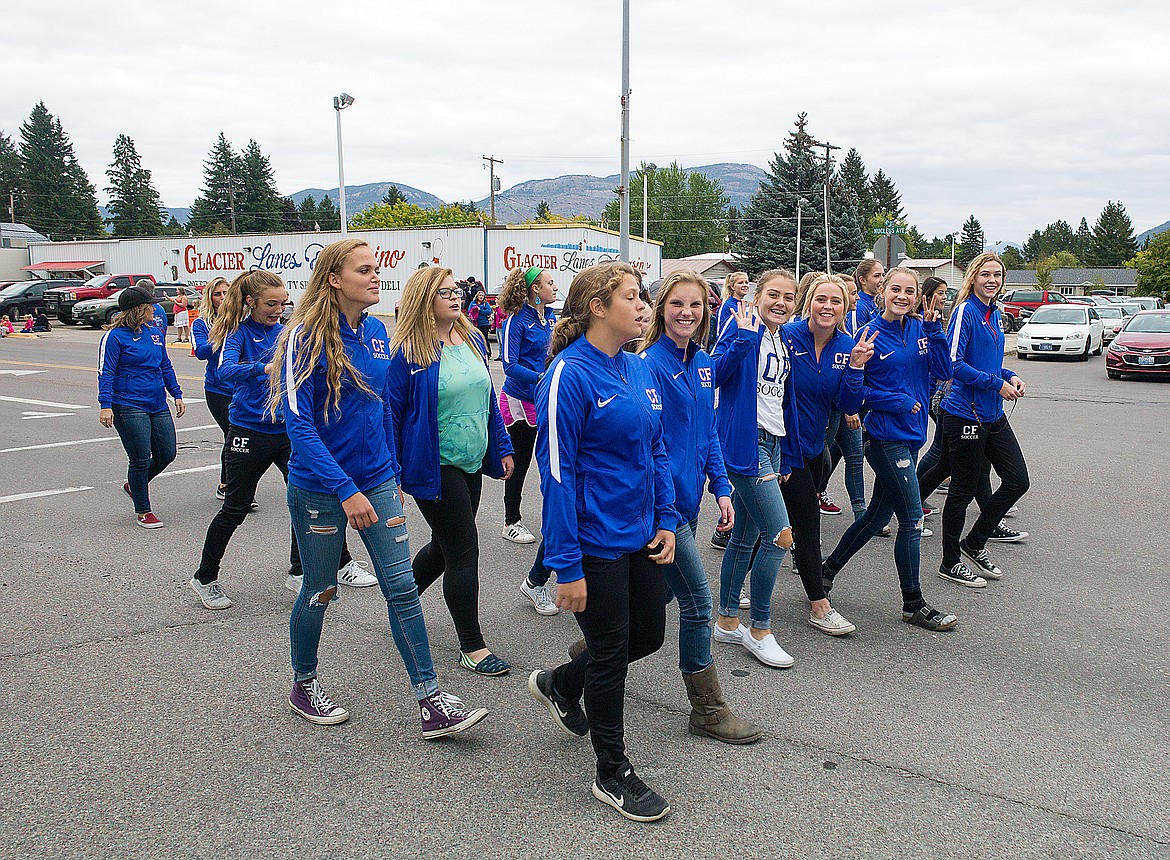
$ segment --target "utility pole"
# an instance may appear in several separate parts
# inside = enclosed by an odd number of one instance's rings
[[[629,166],[629,149],[630,137],[629,120],[630,98],[629,68],[630,62],[630,0],[623,0],[622,25],[622,81],[621,104],[621,182],[618,190],[620,202],[619,249],[620,259],[628,263],[630,259]]]
[[[498,159],[493,156],[481,156],[482,160],[488,163],[490,174],[490,218],[492,226],[496,226],[495,203],[495,193],[500,190],[500,184],[494,172],[495,165],[504,163],[502,159]]]
[[[832,169],[831,151],[842,148],[826,142],[814,144],[825,148],[825,172],[823,189],[824,207],[824,219],[826,262],[826,272],[832,274],[830,244],[830,219],[829,215],[830,205],[830,185]]]
[[[10,223],[15,223],[14,210],[14,193],[10,191],[9,199],[10,219]]]

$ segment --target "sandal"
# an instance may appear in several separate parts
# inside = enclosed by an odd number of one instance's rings
[[[904,611],[902,615],[902,621],[929,630],[938,632],[950,630],[957,625],[957,617],[952,614],[940,612],[925,603],[912,613]]]
[[[511,665],[491,652],[476,663],[465,653],[461,653],[460,665],[467,670],[486,676],[499,676],[509,673]]]

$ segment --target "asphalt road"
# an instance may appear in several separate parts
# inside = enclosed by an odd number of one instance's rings
[[[574,857],[1167,857],[1170,850],[1170,752],[1166,488],[1170,384],[1107,381],[1102,359],[1017,363],[1030,388],[1011,416],[1028,460],[1033,484],[1013,524],[1032,533],[1026,544],[991,547],[1006,576],[983,591],[963,589],[935,578],[940,538],[924,539],[923,581],[929,601],[961,618],[953,634],[932,634],[902,625],[890,541],[875,539],[838,580],[833,603],[859,630],[835,640],[808,628],[799,581],[784,567],[774,603],[775,632],[797,661],[790,671],[767,670],[741,650],[715,645],[724,688],[735,708],[767,728],[762,742],[738,749],[687,736],[673,608],[665,648],[630,670],[627,706],[627,744],[638,772],[673,803],[671,818],[653,827],[624,821],[590,797],[592,749],[557,732],[524,688],[529,670],[557,662],[578,633],[571,617],[538,618],[516,591],[535,550],[502,542],[502,485],[488,481],[481,513],[481,613],[488,644],[515,667],[510,677],[482,679],[457,668],[457,641],[438,588],[422,598],[440,681],[492,715],[465,738],[425,743],[377,589],[346,590],[330,610],[321,651],[322,681],[354,716],[342,727],[313,727],[288,712],[287,509],[275,470],[261,484],[260,504],[229,548],[221,580],[236,606],[218,614],[201,609],[187,585],[213,514],[219,438],[204,404],[195,402],[179,425],[179,459],[151,485],[152,502],[166,529],[141,531],[121,490],[126,461],[115,434],[97,424],[94,332],[71,329],[40,338],[0,340],[0,585],[7,609],[0,642],[5,707],[0,714],[0,857]],[[190,401],[201,397],[202,365],[178,350],[171,353]],[[823,519],[826,550],[846,527],[845,516]],[[535,469],[524,506],[529,524],[539,524]],[[412,545],[426,541],[427,525],[408,503]],[[702,551],[714,584],[720,558],[703,537]]]

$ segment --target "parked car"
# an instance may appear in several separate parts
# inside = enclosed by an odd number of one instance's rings
[[[1080,304],[1083,305],[1096,306],[1098,303],[1093,300],[1092,297],[1084,296],[1068,296],[1066,299],[1068,303]]]
[[[1017,356],[1022,359],[1042,355],[1074,355],[1086,362],[1090,354],[1099,355],[1103,348],[1104,335],[1102,323],[1094,308],[1066,303],[1042,306],[1036,310],[1019,331],[1017,338]]]
[[[80,285],[82,281],[78,279],[51,280],[34,279],[12,282],[0,289],[0,316],[7,315],[14,324],[28,314],[35,315],[45,308],[44,294],[48,289]]]
[[[98,275],[78,286],[69,288],[46,290],[45,297],[45,305],[49,314],[55,314],[60,321],[66,324],[74,324],[72,309],[78,301],[95,298],[107,298],[120,289],[146,279],[153,285],[157,278],[148,274],[117,274],[115,275]]]
[[[1123,312],[1121,307],[1112,305],[1108,307],[1099,306],[1094,309],[1102,321],[1104,341],[1107,345],[1113,340],[1123,327],[1128,317]]]
[[[1067,303],[1067,299],[1057,291],[1051,290],[1017,290],[1006,293],[1001,300],[1001,317],[1004,329],[1007,333],[1018,330],[1023,322],[1027,320],[1036,309],[1046,304]]]
[[[1128,319],[1122,330],[1110,345],[1106,355],[1106,369],[1110,379],[1120,379],[1125,375],[1170,375],[1170,309],[1144,311]]]
[[[73,318],[78,322],[96,328],[110,324],[118,312],[118,294],[119,290],[107,298],[90,299],[77,302],[72,309]],[[162,305],[167,315],[168,325],[174,324],[174,299],[180,287],[186,288],[190,299],[197,294],[192,287],[177,282],[156,284],[154,290],[157,303]]]
[[[1140,304],[1144,310],[1162,309],[1165,306],[1160,298],[1151,296],[1134,296],[1129,298],[1130,302]]]

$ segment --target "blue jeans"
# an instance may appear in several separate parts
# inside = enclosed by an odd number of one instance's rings
[[[863,516],[849,527],[825,563],[825,575],[832,578],[890,520],[891,513],[897,517],[898,529],[894,544],[894,555],[903,597],[904,608],[912,611],[923,604],[919,577],[920,559],[920,543],[923,519],[916,469],[917,450],[912,450],[903,442],[879,440],[867,435],[865,442],[865,455],[875,474],[874,490],[869,504]]]
[[[678,598],[680,613],[679,646],[679,669],[684,674],[692,674],[703,671],[712,664],[711,648],[712,596],[703,563],[699,555],[695,539],[698,522],[697,517],[677,530],[674,561],[662,569],[669,594]]]
[[[391,479],[364,494],[379,517],[375,524],[357,532],[368,550],[381,591],[387,603],[390,629],[418,700],[439,692],[428,637],[413,574],[405,518],[395,481]],[[309,680],[317,675],[317,653],[327,604],[337,596],[338,565],[348,521],[338,496],[307,491],[289,484],[288,502],[303,569],[303,584],[291,611],[290,628],[291,661],[296,681]]]
[[[775,544],[775,538],[790,525],[778,478],[780,467],[780,438],[760,429],[758,433],[759,467],[756,475],[744,475],[728,470],[728,476],[734,488],[733,499],[735,522],[721,566],[719,613],[727,617],[739,617],[739,596],[750,565],[751,627],[759,629],[771,629],[770,603],[775,580],[786,551]],[[753,562],[752,552],[761,533],[768,536],[761,541],[758,553]]]
[[[176,457],[176,432],[174,422],[169,409],[151,414],[139,408],[116,405],[112,407],[114,415],[114,424],[129,459],[128,478],[136,514],[151,512],[148,490],[148,482],[162,472]]]
[[[842,413],[834,409],[830,415],[826,438],[826,443],[831,455],[830,468],[825,480],[825,484],[842,457],[845,461],[844,482],[849,498],[855,521],[864,513],[866,507],[864,491],[864,457],[862,443],[862,430],[849,428]]]

